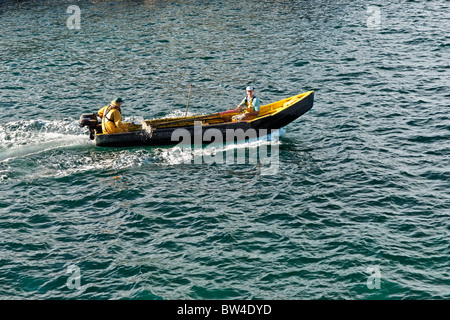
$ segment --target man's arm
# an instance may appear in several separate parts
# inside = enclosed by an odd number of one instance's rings
[[[252,111],[254,112],[249,112],[245,113],[245,114],[242,120],[245,120],[251,118],[258,117],[260,112],[261,111]]]
[[[118,119],[115,123],[116,127],[121,129],[124,131],[129,131],[129,127],[133,124],[132,123],[128,123],[126,124],[122,122],[122,117],[120,112],[116,110],[114,112],[114,119]]]
[[[104,112],[106,107],[101,108],[98,112],[98,116],[101,118],[103,118]]]
[[[235,110],[239,111],[243,111],[246,106],[245,101],[247,100],[244,98],[241,103],[237,106]]]

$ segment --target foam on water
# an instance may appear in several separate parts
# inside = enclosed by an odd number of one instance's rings
[[[33,179],[44,176],[59,176],[63,175],[62,171],[54,166],[64,166],[64,161],[70,159],[78,167],[80,159],[76,155],[72,156],[68,156],[70,148],[76,148],[82,150],[93,147],[93,143],[89,139],[84,129],[79,128],[77,121],[72,119],[56,120],[39,120],[31,120],[7,122],[0,125],[0,150],[1,180],[5,180],[6,178],[15,177],[26,180]],[[31,171],[27,170],[28,165],[25,165],[22,169],[23,164],[39,165]],[[22,166],[18,165],[9,165],[13,162],[22,163]],[[58,154],[66,154],[59,158]]]
[[[0,163],[4,163],[4,167],[0,173],[1,181],[10,176],[13,172],[7,163],[14,160],[27,159],[39,165],[31,172],[20,173],[21,179],[32,180],[44,177],[63,177],[90,171],[119,170],[132,167],[137,167],[153,163],[161,165],[176,165],[186,163],[198,163],[216,161],[226,162],[227,156],[230,152],[252,150],[258,152],[260,148],[269,148],[280,143],[278,138],[286,132],[283,128],[262,138],[257,138],[244,142],[229,144],[221,144],[213,143],[204,146],[184,147],[176,146],[168,148],[144,149],[137,150],[129,149],[122,149],[111,156],[97,152],[95,156],[85,153],[95,148],[93,142],[89,140],[84,128],[79,128],[76,120],[68,119],[62,121],[50,120],[31,120],[6,123],[0,126],[0,135],[1,139],[0,150]],[[168,118],[181,116],[179,111],[175,111],[167,115]],[[76,152],[60,152],[64,149],[76,148]],[[151,134],[152,128],[147,128],[145,121],[138,119]],[[234,157],[232,163],[240,163]]]
[[[79,128],[76,122],[72,120],[67,120],[59,121],[53,120],[49,121],[41,120],[28,120],[26,121],[5,123],[0,125],[0,162],[7,161],[17,158],[24,157],[50,151],[55,149],[71,147],[79,145],[90,145],[83,130]]]
[[[139,166],[153,162],[152,156],[145,150],[135,150],[121,149],[112,156],[101,152],[88,137],[86,130],[79,127],[76,120],[66,119],[61,121],[53,120],[32,120],[9,122],[0,125],[0,181],[15,175],[24,180],[32,180],[44,177],[61,177],[91,171],[118,170],[134,166]],[[19,166],[9,166],[12,161],[23,161],[33,163],[37,166],[30,172],[26,170],[21,170]]]

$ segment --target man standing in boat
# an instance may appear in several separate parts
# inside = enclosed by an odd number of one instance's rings
[[[254,94],[254,90],[253,86],[248,86],[246,89],[247,96],[243,100],[237,107],[235,110],[242,113],[238,115],[232,117],[232,121],[238,121],[252,119],[259,116],[260,108],[260,100]]]
[[[122,121],[121,106],[123,102],[122,98],[118,98],[114,100],[108,105],[102,108],[98,111],[98,115],[102,120],[102,132],[106,134],[120,133],[128,131],[128,127],[123,124]]]

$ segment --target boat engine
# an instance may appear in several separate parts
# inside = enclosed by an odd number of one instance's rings
[[[94,140],[95,134],[95,129],[97,128],[98,122],[97,117],[95,113],[89,113],[87,114],[82,114],[79,121],[79,126],[82,127],[87,127],[89,130],[90,135],[89,136],[91,140]]]

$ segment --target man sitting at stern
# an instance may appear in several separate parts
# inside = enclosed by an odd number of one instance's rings
[[[98,115],[102,120],[102,133],[107,134],[120,133],[128,131],[128,127],[122,123],[122,119],[121,106],[123,102],[122,98],[118,98],[114,100],[108,105],[102,108],[98,111]]]

